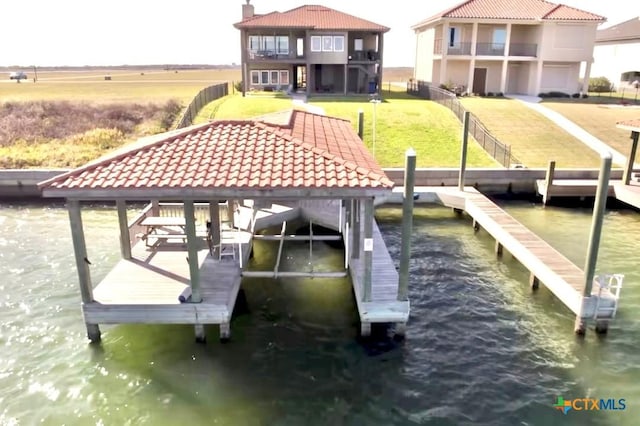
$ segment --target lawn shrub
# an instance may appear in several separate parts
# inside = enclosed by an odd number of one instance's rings
[[[589,79],[589,84],[588,91],[591,92],[601,93],[613,91],[613,86],[609,79],[603,76],[599,77],[593,77]]]

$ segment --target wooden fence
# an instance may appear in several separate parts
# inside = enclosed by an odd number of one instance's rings
[[[228,88],[229,84],[226,82],[210,86],[203,89],[196,95],[187,108],[178,123],[176,129],[184,128],[193,124],[193,121],[202,108],[209,103],[224,96],[228,95]]]
[[[479,119],[472,113],[470,113],[469,132],[485,151],[506,168],[521,162],[511,153],[511,146],[501,142],[487,130]],[[425,99],[431,100],[449,108],[462,123],[464,114],[466,110],[460,102],[455,94],[422,81],[414,81],[407,84],[407,92],[412,95],[421,97]]]

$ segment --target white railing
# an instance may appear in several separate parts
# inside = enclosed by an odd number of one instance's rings
[[[594,284],[598,286],[598,295],[594,315],[594,319],[604,318],[613,319],[615,316],[617,311],[621,288],[623,284],[624,276],[623,274],[603,274],[594,278]],[[604,292],[611,294],[614,297],[613,306],[600,307],[600,303]]]

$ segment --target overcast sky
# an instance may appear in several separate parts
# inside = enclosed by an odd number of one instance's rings
[[[0,66],[21,65],[111,65],[134,64],[228,64],[240,62],[239,32],[231,25],[240,20],[242,0],[181,0],[177,1],[147,0],[38,0],[14,1],[4,0],[0,20]],[[257,13],[266,13],[274,10],[283,11],[305,4],[322,4],[375,22],[392,28],[385,38],[385,66],[413,66],[415,41],[410,26],[441,11],[458,4],[460,0],[307,0],[252,0]],[[605,16],[609,20],[603,27],[623,21],[639,14],[640,6],[632,6],[632,0],[566,0],[562,3]]]

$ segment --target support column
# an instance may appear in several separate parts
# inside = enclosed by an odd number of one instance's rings
[[[361,243],[360,245],[361,225],[361,208],[359,199],[353,199],[353,208],[352,210],[353,214],[352,233],[353,237],[352,246],[352,259],[359,259],[360,255],[360,251]]]
[[[306,93],[307,97],[310,96],[311,92],[311,83],[312,85],[311,78],[311,64],[307,63],[306,66]],[[315,76],[314,74],[314,78],[315,80]]]
[[[477,48],[477,43],[478,23],[474,22],[472,27],[472,31],[470,51],[471,59],[469,65],[467,88],[466,93],[471,96],[474,82],[474,78]]]
[[[536,65],[536,72],[535,81],[534,92],[534,96],[537,96],[541,91],[541,82],[542,78],[543,66],[544,63],[542,59],[539,59]]]
[[[467,157],[468,138],[469,128],[469,123],[470,115],[469,111],[465,111],[463,116],[463,120],[462,141],[460,163],[459,180],[458,187],[459,191],[463,192],[465,184],[465,176]]]
[[[363,200],[365,205],[364,208],[364,258],[363,266],[364,270],[364,290],[363,294],[364,302],[368,302],[371,300],[372,288],[372,277],[373,255],[373,219],[374,213],[373,202],[373,198],[368,198]]]
[[[586,61],[585,64],[585,73],[583,78],[582,87],[580,91],[581,96],[584,93],[588,93],[589,82],[590,78],[591,68],[592,64],[591,61]]]
[[[160,207],[159,200],[155,199],[153,200],[151,200],[151,212],[152,216],[159,216],[160,212]]]
[[[448,22],[444,22],[442,26],[441,54],[440,73],[440,77],[438,82],[433,82],[438,84],[442,84],[446,83],[447,60],[449,43],[449,26]]]
[[[495,252],[497,257],[500,258],[503,256],[503,246],[497,239],[495,242]]]
[[[348,66],[346,63],[344,66],[344,80],[343,95],[345,96],[347,95],[348,79]]]
[[[467,90],[466,90],[468,95],[472,95],[473,91],[474,80],[475,72],[475,58],[472,58],[469,63]]]
[[[242,82],[242,96],[245,97],[249,84],[249,75],[247,61],[248,57],[247,50],[247,34],[245,30],[241,30],[240,34],[241,40],[241,60]]]
[[[631,136],[632,141],[632,145],[631,149],[624,172],[623,179],[623,185],[629,185],[633,171],[637,151],[639,135],[639,132],[636,131],[632,131]]]
[[[192,294],[191,299],[193,303],[200,303],[202,300],[200,288],[199,263],[198,258],[198,242],[195,229],[195,212],[193,200],[184,200],[185,227],[187,238],[188,261],[190,273],[190,283]]]
[[[505,59],[503,60],[501,73],[501,77],[500,92],[504,94],[506,93],[507,81],[508,67],[509,61],[508,59],[510,55],[510,44],[512,28],[512,24],[507,22],[506,33],[504,51],[504,55]]]
[[[209,207],[210,227],[209,232],[212,246],[220,245],[220,218],[219,205],[218,200],[211,200],[209,203]]]
[[[80,204],[78,200],[67,200],[67,207],[69,216],[73,246],[80,288],[82,303],[85,304],[94,302],[90,272],[82,221]],[[101,341],[101,334],[98,324],[90,324],[85,322],[87,330],[87,336],[93,343]]]
[[[575,332],[580,335],[584,335],[586,331],[585,305],[591,296],[593,282],[597,260],[607,198],[612,159],[611,154],[607,151],[602,157],[597,190],[593,211],[593,217],[584,270],[584,281],[583,300],[580,312],[576,318],[575,327]],[[593,316],[598,316],[596,311]]]
[[[539,289],[539,280],[537,276],[532,272],[530,273],[529,282],[530,286],[533,291],[534,289],[534,291]]]
[[[118,215],[120,235],[120,243],[121,255],[123,259],[132,259],[131,249],[131,245],[126,208],[126,200],[117,200],[116,203]]]
[[[378,75],[377,74],[378,80],[378,93],[382,94],[383,74],[383,61],[384,41],[384,37],[382,33],[379,33],[377,37],[378,41],[378,67],[377,71]]]
[[[413,218],[415,173],[416,163],[416,152],[410,147],[406,153],[403,210],[402,225],[401,248],[399,281],[397,297],[397,301],[408,301],[409,266],[411,255],[411,241]]]

